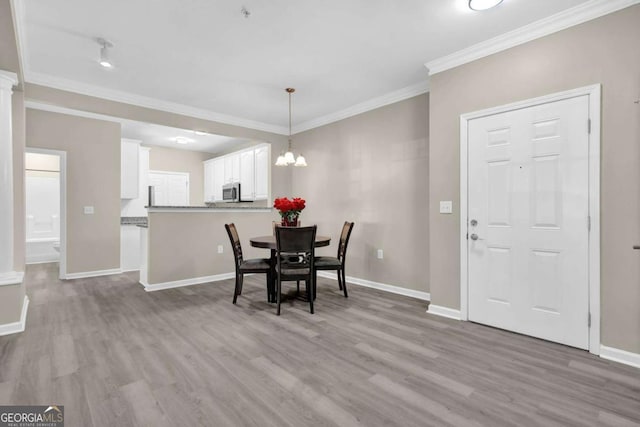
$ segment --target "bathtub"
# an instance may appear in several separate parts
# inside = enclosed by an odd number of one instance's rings
[[[59,262],[60,258],[59,248],[60,242],[58,238],[32,238],[26,240],[26,263],[30,264],[52,262]]]

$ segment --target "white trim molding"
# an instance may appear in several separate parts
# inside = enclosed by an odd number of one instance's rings
[[[410,297],[426,301],[430,301],[430,294],[426,292],[414,290],[393,285],[385,284],[355,277],[349,276],[345,276],[346,282],[354,285],[366,287],[380,290],[391,293]],[[327,271],[318,271],[318,276],[329,279],[337,280],[337,275]]]
[[[640,0],[592,0],[587,2],[506,33],[445,56],[425,63],[430,75],[436,74],[534,40],[603,16],[640,3]]]
[[[0,325],[0,336],[23,332],[25,330],[26,324],[27,313],[29,304],[29,298],[25,295],[23,300],[23,304],[21,312],[20,320],[18,322],[14,322]]]
[[[34,84],[79,94],[151,109],[220,123],[282,135],[288,135],[288,128],[234,116],[228,115],[186,105],[135,94],[106,88],[40,73],[25,70],[24,77],[26,83]]]
[[[67,257],[67,172],[67,155],[66,151],[30,147],[26,147],[25,153],[35,153],[59,156],[59,173],[60,195],[59,204],[60,202],[60,253],[59,260],[55,260],[50,262],[59,262],[59,279],[66,279]],[[36,264],[41,261],[36,260]],[[27,262],[28,265],[33,262]]]
[[[640,354],[602,345],[600,345],[600,357],[604,359],[632,366],[636,368],[640,368]]]
[[[180,280],[153,284],[149,284],[141,279],[140,284],[144,287],[145,291],[149,292],[162,290],[181,287],[194,285],[220,281],[231,279],[235,278],[235,273],[227,273]]]
[[[312,119],[293,127],[293,133],[295,134],[329,124],[391,104],[395,103],[423,94],[429,91],[429,82],[425,78],[425,81],[396,90],[386,94],[335,112],[330,114]]]
[[[442,306],[435,305],[430,303],[428,308],[427,313],[451,319],[457,320],[461,320],[461,314],[460,310],[458,310]]]
[[[71,280],[76,279],[96,277],[120,274],[123,272],[119,267],[115,269],[109,269],[103,270],[82,272],[72,273],[68,273],[60,279],[67,280]]]
[[[589,136],[589,189],[588,214],[590,218],[589,245],[589,312],[591,316],[591,325],[589,329],[589,351],[593,354],[600,354],[600,262],[600,164],[601,124],[601,85],[597,84],[504,105],[460,115],[460,134],[459,138],[460,148],[460,252],[460,320],[468,320],[468,255],[467,251],[468,213],[468,125],[470,120],[510,111],[563,100],[585,95],[589,97],[589,118],[591,125]]]

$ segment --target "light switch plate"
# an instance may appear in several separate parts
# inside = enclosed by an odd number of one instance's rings
[[[89,215],[95,214],[94,213],[94,207],[92,206],[84,206],[84,214]]]
[[[452,214],[453,212],[452,201],[440,201],[440,208],[439,210],[441,214]]]
[[[377,258],[379,259],[383,259],[384,256],[383,249],[378,249],[377,252]]]
[[[217,249],[218,253],[218,254],[222,254],[223,252],[223,245],[218,245]]]

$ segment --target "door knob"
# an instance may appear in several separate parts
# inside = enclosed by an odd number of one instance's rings
[[[479,238],[477,234],[474,233],[470,235],[471,240],[477,241],[478,240],[485,240],[480,238]]]
[[[477,227],[478,221],[476,219],[472,219],[470,222],[470,225],[475,227],[476,225]]]

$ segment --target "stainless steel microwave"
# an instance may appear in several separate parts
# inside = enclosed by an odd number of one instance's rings
[[[241,194],[240,189],[240,185],[239,181],[234,183],[231,183],[223,185],[222,190],[222,202],[240,202],[240,196]]]

